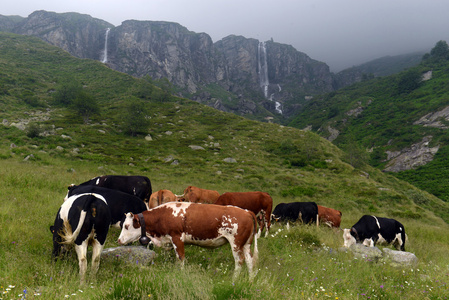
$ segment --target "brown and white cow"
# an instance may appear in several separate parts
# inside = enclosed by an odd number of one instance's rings
[[[185,256],[184,244],[189,244],[212,248],[223,246],[226,242],[230,244],[235,263],[234,280],[239,273],[245,260],[251,278],[254,277],[253,269],[257,261],[258,254],[256,233],[257,229],[257,219],[252,212],[231,206],[208,205],[185,202],[172,202],[161,205],[137,215],[127,212],[125,222],[118,240],[119,244],[124,245],[139,240],[142,231],[141,224],[144,223],[147,237],[158,247],[164,247],[167,243],[172,244],[177,256],[183,264]],[[253,256],[250,248],[254,239],[254,245]],[[144,218],[142,223],[140,217]]]
[[[340,227],[342,212],[331,208],[330,208],[318,205],[317,204],[318,210],[319,221],[331,227],[338,228]]]
[[[260,216],[258,237],[260,237],[262,231],[266,226],[265,238],[268,234],[269,230],[271,226],[271,216],[273,201],[271,197],[268,193],[257,191],[253,192],[227,192],[221,195],[215,203],[215,204],[220,205],[231,205],[235,206],[252,211],[256,215]]]
[[[188,186],[184,191],[183,197],[187,202],[200,203],[206,203],[211,204],[215,203],[220,195],[217,191],[204,189],[193,186]]]
[[[158,191],[151,194],[150,199],[148,204],[148,208],[150,209],[165,203],[178,201],[179,197],[169,190],[163,189]]]

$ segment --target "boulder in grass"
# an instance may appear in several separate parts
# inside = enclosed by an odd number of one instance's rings
[[[101,260],[120,261],[136,265],[145,266],[149,266],[156,256],[155,252],[143,246],[118,246],[120,247],[108,248],[104,249],[101,254]]]
[[[377,261],[382,258],[382,252],[379,248],[375,247],[367,247],[361,244],[353,244],[349,248],[356,258],[360,258],[365,259],[369,261]]]
[[[417,264],[418,260],[418,258],[413,253],[402,251],[396,251],[388,248],[384,248],[383,251],[383,258],[393,266],[413,266]]]

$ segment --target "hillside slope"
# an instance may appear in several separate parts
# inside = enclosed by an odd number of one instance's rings
[[[372,165],[389,172],[395,172],[395,175],[408,181],[426,190],[447,201],[449,200],[447,173],[449,169],[449,161],[446,154],[448,150],[449,140],[447,127],[449,98],[448,73],[449,64],[448,59],[430,55],[418,66],[392,76],[370,80],[312,100],[308,104],[304,112],[298,115],[289,125],[300,128],[308,127],[344,148],[351,148],[355,144],[369,151]]]
[[[24,159],[28,157],[33,163],[44,164],[53,158],[71,161],[119,166],[125,172],[154,174],[155,188],[163,188],[163,182],[179,182],[180,186],[193,184],[212,187],[222,192],[230,188],[242,190],[265,190],[288,202],[295,200],[314,200],[342,209],[352,209],[416,217],[425,212],[420,208],[421,204],[448,220],[446,204],[367,166],[356,169],[343,161],[344,153],[329,142],[311,133],[275,124],[260,123],[215,110],[192,101],[174,97],[165,101],[151,97],[141,99],[147,108],[150,125],[148,133],[135,137],[126,135],[122,129],[124,110],[127,102],[135,98],[136,89],[143,81],[109,69],[99,62],[76,59],[59,49],[48,45],[35,38],[2,33],[0,46],[3,50],[0,58],[2,87],[0,119],[4,120],[0,129],[2,135],[1,154],[2,159]],[[52,95],[66,80],[76,80],[99,101],[102,110],[86,124],[73,112],[73,108],[53,105]],[[34,123],[44,130],[39,136],[30,137],[28,129]],[[30,104],[29,97],[38,99]],[[176,192],[183,191],[181,186]]]

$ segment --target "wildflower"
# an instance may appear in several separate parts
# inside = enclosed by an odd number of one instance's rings
[[[384,286],[382,285],[380,285],[380,287],[382,290]]]

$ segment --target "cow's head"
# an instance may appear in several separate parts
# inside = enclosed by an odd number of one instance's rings
[[[344,229],[343,231],[344,247],[346,247],[348,248],[355,244],[356,244],[356,240],[352,234],[350,229]]]
[[[282,219],[281,218],[280,216],[277,216],[273,214],[271,214],[271,220],[277,222],[278,222]]]
[[[123,224],[122,230],[119,237],[117,242],[121,245],[125,245],[136,241],[140,238],[141,234],[141,226],[139,221],[137,217],[132,213],[127,213]]]
[[[58,222],[55,222],[54,226],[50,226],[50,232],[52,233],[53,237],[53,248],[52,255],[55,260],[56,260],[66,254],[70,250],[70,246],[64,244],[60,233],[62,230],[61,226],[57,226],[60,224],[56,224]]]

